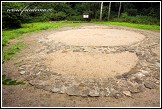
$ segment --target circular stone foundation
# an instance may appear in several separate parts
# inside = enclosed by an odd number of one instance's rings
[[[113,54],[101,54],[87,53],[71,52],[63,53],[59,52],[55,52],[55,53],[48,54],[45,59],[45,62],[52,71],[59,73],[63,75],[70,75],[75,76],[81,78],[106,78],[113,77],[128,72],[135,66],[138,61],[136,54],[128,52],[117,53]]]
[[[102,26],[85,26],[81,27],[76,27],[80,29],[69,30],[69,28],[62,29],[58,32],[54,31],[47,31],[47,34],[42,33],[38,35],[38,42],[42,45],[37,49],[31,45],[32,49],[28,49],[32,51],[28,53],[27,57],[23,55],[23,60],[20,61],[19,69],[18,69],[21,75],[20,78],[24,78],[26,80],[32,85],[39,88],[53,92],[61,93],[65,93],[69,95],[82,96],[109,96],[117,98],[121,97],[124,95],[131,96],[131,94],[141,92],[145,90],[144,86],[145,87],[150,89],[159,84],[159,53],[159,42],[156,38],[160,35],[155,35],[151,32],[147,32],[143,30],[139,30],[120,27],[108,26],[110,27]],[[135,44],[133,43],[138,43],[130,46],[121,46],[124,45]],[[142,35],[142,34],[146,34],[146,38]],[[34,50],[37,52],[33,52]]]
[[[79,29],[70,30],[58,32],[53,34],[49,35],[49,39],[52,39],[56,41],[64,43],[68,45],[83,46],[115,46],[130,45],[138,42],[144,39],[145,37],[145,36],[139,33],[133,32],[134,31],[123,30],[115,29],[97,28],[90,28],[88,27],[84,29],[83,28]]]

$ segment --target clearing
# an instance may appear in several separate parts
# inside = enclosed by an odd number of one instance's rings
[[[19,40],[27,46],[11,59],[3,64],[3,74],[7,75],[7,76],[20,81],[25,81],[27,85],[9,86],[3,85],[3,97],[2,106],[43,106],[50,107],[48,106],[61,107],[81,106],[116,107],[114,106],[122,107],[129,106],[127,107],[150,106],[160,106],[160,31],[143,30],[125,27],[115,26],[106,26],[94,24],[85,24],[78,27],[65,27],[58,29],[51,29],[33,33],[24,34]]]

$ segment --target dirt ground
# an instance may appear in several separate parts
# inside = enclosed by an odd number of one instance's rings
[[[50,66],[51,69],[56,72],[60,72],[62,74],[67,74],[74,75],[81,78],[94,78],[109,77],[113,77],[117,75],[121,75],[123,73],[127,72],[132,68],[135,66],[138,61],[138,60],[137,56],[133,53],[126,52],[111,54],[103,54],[77,53],[72,52],[68,53],[62,53],[58,52],[56,53],[50,54],[46,56],[45,63]],[[101,73],[98,73],[99,72]]]
[[[10,85],[3,85],[2,88],[2,106],[5,107],[160,107],[160,88],[151,89],[145,88],[147,89],[142,92],[133,94],[131,97],[124,96],[120,98],[110,97],[92,97],[70,96],[66,94],[63,94],[55,93],[41,89],[35,87],[31,85],[26,81],[28,83],[24,85],[18,85],[14,86]],[[4,63],[2,67],[3,69],[3,73],[7,75],[8,77],[19,80],[24,80],[18,70],[18,63],[24,58],[30,58],[33,54],[37,54],[39,48],[42,48],[42,46],[38,41],[38,37],[41,36],[45,36],[46,38],[50,38],[46,37],[54,33],[52,32],[58,32],[61,30],[45,30],[47,31],[43,31],[35,33],[31,33],[23,35],[24,36],[17,40],[19,40],[24,42],[27,47],[24,49],[10,60]],[[67,55],[63,56],[62,54],[62,58],[57,58],[56,61],[62,62]],[[149,31],[158,36],[159,36],[159,31]],[[87,60],[88,59],[94,63],[95,63],[92,58],[87,56]],[[54,55],[50,57],[53,57],[56,55],[61,57],[59,54],[50,54],[47,56]],[[160,54],[158,48],[154,50],[156,53]],[[129,63],[129,61],[132,57],[132,55],[128,58],[127,62]],[[125,37],[130,40],[130,43],[133,43],[131,39],[129,37]],[[135,64],[133,63],[132,65],[130,64],[125,67],[133,66]],[[142,39],[135,36],[136,41],[137,39],[142,40],[143,38]],[[73,57],[72,53],[68,58],[71,59],[72,56]],[[62,69],[59,67],[65,64],[60,64],[58,68]],[[78,57],[78,61],[82,62],[81,61],[83,57],[80,60]],[[92,25],[97,27],[98,29],[100,26]],[[101,28],[105,28],[105,26],[101,26]],[[68,38],[64,38],[67,39],[63,41],[69,40]],[[49,60],[53,59],[54,58],[49,58]],[[87,64],[86,60],[85,59],[85,64]],[[67,70],[66,67],[68,66],[65,66],[65,70]],[[133,60],[137,62],[137,59]],[[97,63],[97,61],[95,65],[99,65]],[[123,63],[118,60],[115,60],[121,62],[119,63]],[[55,67],[59,64],[57,63]],[[109,62],[112,59],[110,58]],[[124,27],[122,28],[126,28],[128,27]],[[58,34],[62,34],[61,32]],[[70,41],[68,42],[72,42],[74,41]],[[114,64],[116,64],[115,62],[114,60]],[[77,63],[73,63],[74,65]],[[121,40],[123,40],[122,37]],[[81,54],[78,55],[81,56]],[[81,44],[83,43],[78,43]]]
[[[70,30],[63,32],[58,32],[50,35],[49,38],[58,41],[65,43],[69,45],[84,46],[116,46],[125,45],[129,45],[142,40],[145,36],[139,33],[138,33],[131,31],[115,29],[109,29],[105,27],[107,26],[85,26],[87,27],[83,27],[76,30]]]
[[[144,92],[135,94],[133,97],[125,97],[117,99],[112,97],[83,97],[71,96],[64,94],[53,93],[51,92],[40,89],[34,88],[33,86],[25,85],[20,85],[18,86],[3,86],[3,89],[2,106],[7,107],[159,107],[160,105],[160,94],[159,89],[149,89]]]

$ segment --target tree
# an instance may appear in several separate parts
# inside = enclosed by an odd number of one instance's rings
[[[109,6],[108,17],[108,22],[110,20],[110,16],[111,8],[111,3],[110,1]]]
[[[102,21],[102,14],[103,2],[101,2],[101,6],[100,13],[100,21]]]
[[[24,4],[25,3],[17,3],[13,2],[15,3],[7,2],[3,2],[2,5],[2,27],[3,29],[10,28],[20,28],[21,26],[22,18],[23,18],[20,14],[19,10],[17,10],[23,8]]]
[[[118,14],[118,19],[120,17],[121,9],[121,2],[120,2]]]

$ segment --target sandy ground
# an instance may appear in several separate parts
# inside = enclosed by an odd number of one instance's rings
[[[54,93],[40,89],[34,87],[28,84],[24,85],[8,86],[3,85],[2,88],[2,106],[5,107],[159,107],[160,105],[160,89],[147,89],[143,92],[134,94],[130,97],[124,97],[116,99],[117,98],[111,97],[85,97],[69,96],[66,94],[62,94]],[[54,31],[48,30],[36,33],[28,34],[23,39],[26,43],[28,45],[29,49],[25,49],[21,51],[21,53],[17,55],[14,59],[5,63],[5,64],[7,64],[2,67],[6,66],[8,67],[5,67],[6,74],[10,75],[16,78],[16,76],[20,74],[17,70],[17,66],[15,66],[15,62],[21,57],[26,57],[29,55],[31,55],[36,52],[35,49],[41,47],[38,43],[34,42],[37,40],[35,37],[43,34],[47,34],[48,33],[49,35]],[[128,57],[126,63],[124,63],[125,67],[129,67],[130,69],[137,61],[135,54],[123,53],[123,57]],[[128,36],[124,36],[126,40],[128,37],[127,43],[130,44],[134,43],[143,39],[143,34],[140,39],[138,36],[132,34],[130,35],[128,31],[125,31],[127,35]],[[120,41],[114,45],[110,42],[104,41],[106,42],[99,43],[97,36],[93,36],[97,38],[93,42],[91,37],[88,41],[94,43],[90,43],[92,44],[103,45],[111,43],[110,46],[114,46],[122,44],[123,41],[122,36]],[[86,44],[83,39],[79,40],[84,42],[85,43],[79,43],[71,40],[69,41],[69,37],[65,38],[65,43],[67,43],[76,45],[82,44],[80,45]],[[72,56],[77,54],[71,54],[66,55],[62,54],[61,56],[60,54],[61,59],[56,59],[59,60],[69,58],[68,55]],[[117,61],[112,61],[120,67],[120,63],[124,62],[123,60],[122,58],[120,62],[115,56],[113,58]],[[80,56],[74,58],[77,59],[73,64],[80,62],[82,58],[83,58],[81,54],[78,54]],[[90,62],[93,63],[94,61],[87,55],[86,55],[89,60],[90,61],[83,60],[84,64],[90,65],[86,62]],[[94,27],[89,27],[90,30],[88,32],[92,29],[97,28],[108,29],[104,26],[95,26],[94,24]],[[99,61],[107,62],[111,60],[111,58],[104,56],[106,60],[102,59]],[[152,33],[157,34],[159,37],[159,31],[152,31]],[[115,41],[116,39],[108,33],[111,38]],[[53,55],[52,53],[50,59],[54,61]],[[125,33],[120,30],[119,31],[120,35]],[[159,49],[155,49],[154,51],[159,53]],[[96,34],[104,34],[100,31],[97,31],[100,32]],[[84,31],[86,31],[82,28],[78,30]],[[53,37],[54,33],[51,37],[52,37],[54,41],[56,39]],[[135,62],[133,62],[129,63],[131,59]],[[62,39],[62,38],[59,39],[56,35],[58,41]],[[56,64],[51,62],[47,64]],[[66,37],[67,32],[66,35],[64,32],[64,37]],[[96,63],[93,64],[96,65],[101,66]],[[97,55],[95,55],[94,58],[97,58]],[[93,33],[97,32],[95,31],[93,30]],[[65,64],[63,63],[59,63],[63,65]],[[130,36],[134,36],[130,38],[129,39]],[[104,40],[104,37],[101,38]],[[117,57],[121,57],[117,55]],[[78,35],[78,32],[77,34],[74,35]],[[62,33],[57,33],[60,34]],[[137,34],[140,35],[142,34]],[[62,57],[65,56],[64,58]]]
[[[82,29],[69,30],[62,32],[58,32],[50,35],[49,37],[50,39],[54,39],[56,41],[62,42],[69,45],[84,46],[112,46],[129,45],[138,42],[145,38],[145,36],[139,33],[138,33],[131,31],[124,30],[112,29],[107,29],[103,27],[102,28],[102,29],[98,27],[86,27],[86,29]]]
[[[48,55],[46,55],[45,61],[46,65],[49,65],[49,69],[50,68],[55,72],[59,72],[62,74],[68,74],[76,76],[80,78],[93,78],[112,77],[117,76],[129,71],[135,66],[138,60],[136,54],[128,52],[117,53],[107,54],[86,53],[84,53],[68,52],[64,53],[58,52],[57,53],[53,53]]]

